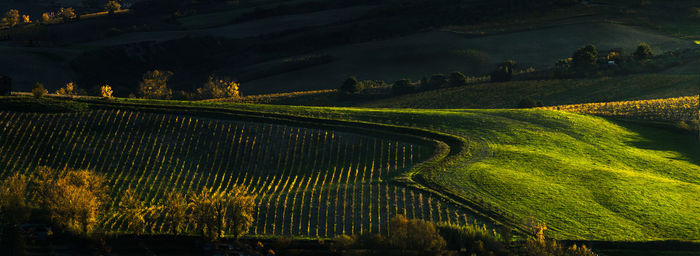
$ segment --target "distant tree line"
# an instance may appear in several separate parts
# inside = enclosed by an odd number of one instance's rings
[[[441,74],[435,74],[429,77],[424,77],[418,81],[412,81],[406,78],[395,81],[391,86],[392,95],[400,95],[444,88],[454,87],[483,82],[507,82],[513,80],[517,75],[520,80],[539,79],[560,79],[603,76],[608,75],[617,75],[644,72],[655,72],[681,63],[690,56],[697,56],[692,53],[668,53],[661,56],[656,56],[653,49],[647,43],[640,43],[632,54],[626,54],[620,49],[613,49],[601,53],[595,45],[586,45],[576,50],[571,57],[557,61],[552,68],[541,71],[537,71],[533,68],[522,69],[514,60],[507,60],[497,65],[495,69],[486,76],[482,77],[468,77],[459,72],[453,72],[448,76]],[[349,77],[338,90],[345,95],[362,94],[366,87],[354,77]],[[527,108],[542,107],[544,103],[529,97],[525,97],[513,105],[518,108]]]
[[[34,20],[32,20],[30,16],[26,14],[22,14],[18,9],[11,9],[6,12],[0,21],[2,25],[12,28],[18,25],[27,24],[42,24],[67,23],[80,20],[80,16],[74,8],[70,7],[61,7],[58,11],[42,13],[39,17]],[[102,8],[110,14],[113,14],[121,9],[121,5],[119,0],[110,0]]]
[[[440,74],[434,74],[429,77],[425,77],[418,81],[414,81],[404,78],[396,81],[390,85],[392,94],[399,95],[424,91],[453,87],[464,86],[472,83],[485,81],[489,77],[468,77],[460,72],[453,72],[448,75]],[[369,89],[390,86],[383,81],[377,80],[368,80],[360,81],[354,77],[348,77],[339,88],[340,92],[346,95],[360,94]]]
[[[553,74],[555,78],[590,77],[606,74],[623,73],[635,73],[643,71],[653,71],[662,69],[663,67],[654,62],[654,54],[652,49],[647,43],[640,43],[631,55],[627,55],[620,49],[612,49],[604,53],[600,52],[596,46],[592,45],[587,45],[576,50],[570,58],[558,60],[555,64],[553,70]]]
[[[136,98],[136,97],[148,99],[177,99],[186,100],[207,99],[230,98],[240,98],[239,83],[228,78],[215,76],[209,76],[206,82],[199,88],[192,92],[179,91],[174,92],[168,86],[168,81],[173,77],[174,73],[170,71],[153,70],[147,72],[143,75],[136,94],[132,94],[128,97]],[[69,82],[57,90],[54,94],[71,97],[78,96],[85,96],[89,95],[88,91],[78,88],[76,82]],[[106,98],[111,98],[115,92],[109,84],[104,84],[96,88],[94,94]],[[40,98],[49,93],[45,88],[43,83],[37,82],[32,89],[32,93],[36,98]]]

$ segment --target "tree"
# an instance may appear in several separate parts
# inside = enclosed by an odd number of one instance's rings
[[[229,98],[235,98],[240,97],[239,86],[241,85],[237,82],[226,78],[215,78],[214,76],[210,76],[207,81],[202,88],[198,88],[196,91],[199,96],[204,99]]]
[[[24,175],[16,173],[14,175],[4,180],[0,184],[0,224],[5,225],[16,226],[28,220],[30,213],[30,209],[26,202],[27,198],[28,178]]]
[[[104,176],[92,172],[87,170],[74,170],[56,171],[53,169],[45,167],[37,168],[36,186],[42,208],[47,211],[50,218],[55,225],[68,231],[80,234],[90,234],[105,211],[109,200],[108,191]]]
[[[448,84],[448,81],[445,75],[441,74],[434,74],[430,77],[429,84],[429,88],[432,89],[438,89],[444,87]]]
[[[345,81],[340,88],[340,91],[344,93],[351,94],[357,93],[361,91],[362,89],[360,84],[356,78],[354,77],[349,77],[349,78],[345,80]]]
[[[9,77],[0,75],[0,96],[10,96],[12,93],[12,79]]]
[[[114,0],[110,0],[105,4],[104,9],[111,15],[112,15],[117,11],[121,9],[121,4],[118,2]]]
[[[143,76],[139,86],[139,92],[142,97],[152,99],[168,99],[172,95],[172,91],[167,87],[167,83],[171,78],[174,74],[170,71],[153,70],[146,72]]]
[[[467,78],[463,73],[459,72],[454,72],[450,74],[449,79],[449,86],[451,87],[462,86],[467,84]]]
[[[192,207],[191,216],[191,220],[194,224],[196,230],[200,232],[202,236],[214,240],[224,237],[227,227],[233,232],[232,236],[237,239],[246,233],[252,224],[253,220],[252,214],[254,209],[254,196],[248,194],[241,188],[235,186],[228,192],[212,192],[206,187],[198,194],[191,197],[191,203]]]
[[[42,83],[38,82],[36,82],[32,90],[32,93],[34,97],[38,99],[42,97],[49,92],[44,88],[44,87]]]
[[[574,71],[580,75],[587,75],[596,72],[598,68],[597,62],[598,60],[598,51],[596,47],[592,45],[588,45],[578,49],[573,55],[572,60],[572,67]]]
[[[59,12],[59,16],[62,18],[64,23],[67,23],[76,18],[75,10],[73,8],[67,7],[69,8],[60,8]]]
[[[137,235],[141,235],[144,231],[145,225],[145,209],[143,201],[140,200],[134,190],[128,188],[123,194],[119,203],[119,209],[124,219],[127,224],[127,230]]]
[[[56,91],[56,94],[61,95],[65,95],[72,96],[77,94],[77,91],[73,82],[69,82],[63,87]]]
[[[214,201],[217,201],[216,195],[210,192],[208,188],[204,187],[201,192],[190,197],[190,203],[192,206],[190,216],[190,220],[194,226],[195,230],[199,232],[201,236],[215,240],[220,235],[216,233],[215,227],[215,213],[213,207]]]
[[[496,69],[496,70],[491,73],[491,81],[494,82],[505,82],[510,81],[512,80],[513,70],[515,63],[513,60],[507,60],[500,64]]]
[[[436,226],[432,223],[423,220],[415,219],[408,220],[403,215],[397,215],[390,221],[389,232],[389,243],[394,247],[398,249],[404,250],[408,249],[426,251],[440,251],[446,246],[446,242],[440,235]]]
[[[651,48],[648,44],[644,43],[640,43],[633,55],[636,60],[639,61],[645,61],[651,59],[653,56],[653,52]]]
[[[224,222],[218,222],[225,224],[220,229],[225,228],[227,224],[232,232],[232,236],[237,239],[248,233],[249,229],[252,225],[254,220],[253,215],[255,204],[254,200],[255,196],[247,193],[243,187],[234,186],[226,195],[225,210],[226,214],[225,218],[229,220]]]
[[[408,235],[407,231],[408,221],[403,215],[397,215],[391,219],[389,225],[389,235],[388,240],[391,246],[398,249],[405,250],[409,247],[407,239]]]
[[[539,101],[535,101],[535,100],[529,97],[525,97],[518,103],[517,108],[529,108],[542,107],[543,105],[543,103]]]
[[[101,96],[104,98],[111,98],[113,94],[113,90],[112,90],[111,86],[107,85],[103,85],[102,87],[101,85]]]
[[[392,86],[392,90],[393,94],[398,95],[410,93],[414,92],[416,88],[415,87],[411,82],[410,80],[404,78],[395,82]]]
[[[4,17],[2,18],[2,22],[7,25],[11,27],[13,27],[20,23],[20,19],[21,17],[19,11],[15,9],[11,9],[6,12]]]
[[[43,24],[47,24],[51,23],[55,15],[54,13],[50,13],[46,12],[41,14],[40,23]]]
[[[356,241],[354,237],[348,235],[342,234],[344,235],[339,235],[333,238],[333,249],[341,251],[348,249],[354,245]]]
[[[425,91],[430,89],[429,82],[428,78],[423,76],[419,82],[419,86],[418,84],[419,89]]]
[[[169,225],[169,229],[174,235],[178,235],[182,230],[183,227],[187,220],[187,213],[188,205],[186,199],[182,194],[177,192],[172,191],[167,194],[163,206],[166,221]]]
[[[554,67],[553,71],[554,77],[559,78],[566,78],[570,77],[573,73],[572,72],[572,58],[567,58],[569,59],[562,59],[558,60]]]

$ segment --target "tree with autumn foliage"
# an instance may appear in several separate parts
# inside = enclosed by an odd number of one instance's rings
[[[170,98],[172,94],[172,90],[167,87],[167,83],[172,77],[175,73],[169,71],[152,70],[154,71],[149,71],[144,74],[140,83],[138,92],[143,98],[154,99],[166,99]]]
[[[254,196],[249,194],[241,187],[235,186],[227,192],[214,192],[205,187],[200,193],[191,197],[191,220],[194,225],[196,230],[204,237],[214,240],[224,237],[228,229],[232,232],[231,236],[236,239],[247,233],[252,224],[254,219],[252,214],[255,206],[254,200]]]
[[[21,19],[21,17],[19,11],[15,9],[11,9],[6,12],[4,17],[2,18],[2,22],[8,26],[13,27],[20,23]]]
[[[200,88],[196,90],[200,98],[206,99],[229,98],[236,98],[240,97],[239,86],[241,85],[237,82],[226,78],[219,78],[212,76],[210,76],[205,84]]]
[[[117,11],[121,9],[121,5],[118,1],[112,0],[110,0],[105,4],[104,9],[111,15],[112,15]]]
[[[109,197],[108,190],[104,176],[100,175],[88,170],[66,170],[60,171],[46,167],[39,167],[36,171],[36,176],[34,180],[37,197],[42,208],[48,212],[49,217],[54,225],[67,231],[79,234],[88,234],[92,232],[108,206]]]
[[[119,204],[119,211],[124,219],[126,223],[128,230],[134,234],[139,235],[144,232],[146,223],[145,219],[145,215],[146,211],[144,202],[138,198],[138,196],[133,189],[129,188],[122,194]]]
[[[435,224],[423,220],[415,219],[407,219],[402,215],[398,215],[391,219],[389,226],[389,235],[388,239],[391,246],[397,249],[406,250],[435,251],[442,251],[446,246],[446,242],[440,235]]]
[[[165,216],[165,221],[168,223],[170,232],[176,235],[180,234],[183,230],[187,222],[187,211],[189,206],[187,202],[186,198],[182,193],[171,191],[166,196],[162,206]]]
[[[0,182],[0,225],[11,226],[16,226],[25,222],[29,218],[30,210],[27,201],[28,178],[24,175],[16,173],[12,176]]]

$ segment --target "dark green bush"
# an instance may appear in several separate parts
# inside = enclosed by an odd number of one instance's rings
[[[515,62],[511,60],[508,60],[499,65],[496,70],[491,73],[491,81],[494,82],[505,82],[510,81],[512,80],[513,72],[513,68],[515,64]]]
[[[340,88],[340,92],[348,94],[352,94],[359,93],[362,89],[360,84],[356,78],[354,77],[349,77],[349,78],[345,80],[345,81]]]
[[[529,97],[525,97],[527,98],[524,98],[518,103],[517,108],[529,108],[542,107],[543,105],[544,104],[540,101],[536,101],[533,99]]]
[[[590,75],[595,73],[598,69],[598,51],[596,47],[592,45],[588,45],[578,49],[572,56],[572,67],[575,72],[580,75]]]
[[[428,88],[431,89],[437,89],[442,88],[447,86],[448,82],[448,80],[446,76],[442,74],[435,74],[431,76],[429,81],[428,84]]]
[[[412,84],[410,80],[404,78],[395,82],[392,86],[392,93],[396,95],[400,95],[415,92],[417,88]]]
[[[648,44],[644,43],[640,43],[633,55],[636,61],[645,61],[651,59],[653,56],[653,52],[651,48]]]
[[[467,84],[467,78],[463,73],[459,72],[454,72],[450,74],[449,79],[449,86],[452,87],[462,86]]]

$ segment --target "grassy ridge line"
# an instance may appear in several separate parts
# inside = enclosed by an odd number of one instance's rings
[[[291,123],[298,126],[337,130],[365,134],[379,135],[408,140],[429,145],[435,149],[433,155],[423,162],[416,165],[408,172],[396,178],[397,181],[409,186],[434,194],[469,210],[482,217],[499,225],[507,225],[512,227],[516,230],[523,233],[525,229],[514,221],[474,201],[450,192],[436,182],[432,182],[431,176],[461,156],[472,156],[470,151],[473,147],[471,141],[461,137],[427,129],[362,121],[311,117],[289,114],[281,114],[261,111],[247,110],[236,110],[212,107],[198,106],[164,105],[145,103],[122,103],[83,99],[79,101],[88,102],[92,107],[112,109],[126,109],[140,111],[150,111],[158,113],[169,113],[188,114],[215,118],[219,118],[223,115],[231,115],[253,121],[279,123],[287,124]],[[479,148],[489,147],[481,142]]]

